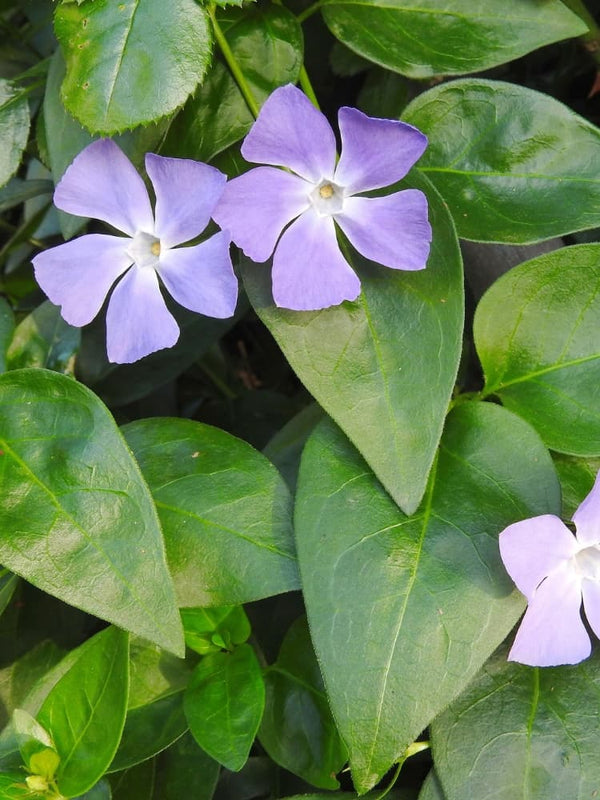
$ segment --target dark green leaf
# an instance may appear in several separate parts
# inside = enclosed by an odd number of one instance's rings
[[[291,497],[275,467],[249,445],[219,429],[182,419],[139,420],[124,427],[123,432],[139,463],[153,494],[162,524],[169,563],[181,606],[233,605],[298,588],[297,568],[291,530]]]
[[[570,519],[593,486],[597,475],[600,470],[600,459],[586,459],[576,458],[562,454],[554,454],[553,459],[561,483],[563,507],[562,519]]]
[[[300,468],[295,519],[301,576],[312,636],[336,722],[348,749],[356,790],[366,791],[378,781],[438,712],[465,686],[491,652],[512,628],[525,603],[506,575],[498,554],[497,535],[506,525],[532,515],[560,512],[560,490],[550,456],[533,430],[519,418],[496,405],[464,402],[451,411],[424,503],[416,514],[407,518],[397,508],[360,457],[333,423],[321,423],[307,443]]]
[[[464,0],[324,0],[323,9],[324,18],[332,33],[351,49],[378,64],[414,78],[426,78],[435,75],[463,74],[485,69],[509,61],[549,43],[585,33],[588,27],[558,0],[489,0],[465,4]]]
[[[154,760],[147,760],[131,768],[110,775],[110,783],[112,800],[153,800],[154,794],[156,763]]]
[[[5,372],[7,368],[6,360],[6,354],[14,332],[15,327],[14,314],[9,304],[4,298],[0,298],[0,373]]]
[[[513,243],[529,243],[571,232],[598,226],[600,221],[600,130],[551,97],[514,84],[484,80],[466,79],[441,85],[421,95],[406,110],[402,117],[428,134],[429,145],[418,165],[427,175],[447,202],[455,220],[459,236],[467,239]],[[546,13],[547,3],[538,6],[541,15]]]
[[[499,395],[503,404],[529,421],[551,449],[576,455],[591,456],[600,454],[600,411],[598,405],[598,388],[600,381],[600,243],[564,248],[536,258],[515,268],[493,284],[480,302],[475,315],[474,330],[475,342],[485,373],[485,395]]]
[[[44,367],[58,372],[73,373],[74,357],[80,343],[80,330],[66,323],[61,316],[59,308],[46,300],[18,324],[7,352],[7,368],[11,370],[29,367]]]
[[[229,9],[224,25],[226,38],[236,59],[242,67],[244,76],[257,102],[261,104],[276,87],[297,80],[302,63],[303,43],[301,27],[295,16],[284,7],[276,5],[262,5],[244,9],[243,13]],[[215,61],[198,91],[188,102],[171,127],[163,149],[165,154],[209,160],[245,135],[254,119],[231,73],[221,62]]]
[[[181,800],[188,797],[194,800],[210,800],[213,796],[220,770],[220,765],[201,749],[191,735],[187,733],[160,756],[157,800]],[[130,800],[125,796],[122,800]]]
[[[83,795],[82,795],[74,800],[111,800],[112,796],[110,785],[106,779],[102,779]],[[129,799],[133,800],[133,798]]]
[[[128,635],[116,628],[109,627],[94,637],[93,644],[86,648],[47,696],[37,716],[40,723],[49,731],[61,759],[56,778],[60,792],[67,797],[74,797],[87,791],[101,778],[112,760],[121,736],[125,719],[129,681],[128,666]]]
[[[19,91],[10,81],[0,78],[0,140],[2,144],[0,151],[0,186],[5,185],[17,169],[20,163],[23,151],[27,142],[30,124],[30,116],[27,95]]]
[[[127,769],[151,758],[171,745],[184,734],[188,728],[183,709],[183,691],[168,694],[151,703],[132,709],[128,712],[120,745],[108,771],[115,772]]]
[[[18,577],[10,572],[0,568],[0,594],[0,614],[2,614],[9,603],[18,584]]]
[[[261,669],[254,651],[250,645],[242,644],[230,652],[211,653],[202,658],[195,670],[184,697],[184,709],[191,733],[202,749],[217,761],[229,769],[239,771],[246,762],[263,714],[265,698],[265,690]]]
[[[575,666],[543,669],[534,669],[506,661],[507,650],[503,647],[487,664],[472,684],[432,725],[432,736],[435,753],[436,770],[448,800],[463,800],[470,797],[480,800],[514,800],[518,797],[530,800],[565,800],[569,798],[592,798],[600,785],[600,729],[590,721],[590,712],[597,707],[600,684],[600,660],[598,652],[589,660]],[[511,765],[509,770],[499,765]]]
[[[292,625],[282,645],[277,661],[265,674],[266,694],[265,712],[259,733],[260,740],[266,751],[275,762],[317,787],[328,789],[337,789],[339,784],[335,777],[347,761],[347,753],[336,729],[327,700],[319,668],[304,616]]]
[[[15,176],[0,191],[0,212],[3,212],[19,205],[30,199],[38,197],[45,194],[51,194],[54,188],[51,181],[43,179],[30,179],[24,180]]]
[[[314,402],[302,410],[294,417],[271,439],[263,450],[263,452],[279,470],[290,489],[294,494],[296,485],[301,453],[308,437],[316,425],[324,416],[323,410]]]
[[[124,0],[118,3],[87,0],[80,5],[60,4],[55,13],[55,30],[65,56],[67,74],[62,86],[62,95],[66,108],[92,132],[113,133],[153,121],[170,113],[185,102],[202,78],[210,60],[211,38],[207,12],[193,0],[172,0],[166,4],[161,0]]]
[[[242,272],[249,299],[277,341],[300,380],[357,447],[397,503],[409,513],[415,510],[423,495],[453,387],[460,354],[463,317],[463,283],[460,256],[451,219],[436,192],[421,178],[414,175],[409,185],[424,189],[428,197],[434,242],[426,270],[415,272],[385,269],[355,256],[352,260],[362,282],[362,293],[357,301],[316,312],[296,312],[275,308],[271,297],[269,271],[262,265],[244,263]]]
[[[183,636],[171,581],[166,565],[158,519],[147,488],[108,411],[92,393],[72,379],[39,368],[6,373],[0,377],[0,484],[3,497],[14,498],[0,507],[0,562],[38,587],[71,604],[147,638],[179,655],[183,653]]]
[[[438,778],[433,768],[428,775],[424,783],[421,791],[417,800],[446,800],[444,793]]]

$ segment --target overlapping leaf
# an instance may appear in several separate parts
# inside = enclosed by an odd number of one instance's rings
[[[349,750],[354,782],[359,792],[371,788],[405,751],[431,719],[457,695],[514,624],[525,601],[513,589],[500,561],[496,536],[508,523],[537,514],[560,511],[560,491],[551,459],[536,433],[522,420],[496,405],[464,402],[451,412],[425,500],[417,513],[408,518],[399,511],[358,453],[331,422],[321,424],[307,443],[299,475],[296,514],[297,545],[304,594],[313,639],[337,726]]]

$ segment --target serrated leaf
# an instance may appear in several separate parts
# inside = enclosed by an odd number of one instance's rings
[[[584,456],[600,455],[600,417],[598,403],[598,387],[600,380],[600,243],[564,248],[531,260],[513,269],[493,284],[479,303],[474,319],[474,338],[485,375],[485,395],[497,394],[506,406],[527,420],[538,432],[549,448],[562,452]]]
[[[418,164],[447,202],[461,237],[474,240],[525,244],[600,225],[600,130],[553,98],[522,86],[497,81],[466,79],[441,85],[424,93],[411,103],[402,118],[425,131],[430,144]]]
[[[55,13],[55,30],[65,57],[67,73],[61,89],[66,108],[92,132],[111,134],[153,121],[170,113],[183,104],[201,80],[209,63],[211,51],[211,36],[207,12],[193,0],[123,0],[119,2],[98,2],[87,0],[79,5],[61,4]]]
[[[580,18],[557,0],[546,0],[541,4],[536,0],[483,0],[467,3],[462,0],[325,0],[322,7],[324,19],[334,35],[354,51],[378,64],[414,78],[470,73],[507,62],[549,43],[587,33],[587,27]]]
[[[242,275],[250,301],[279,344],[294,371],[322,407],[346,433],[400,507],[412,513],[422,498],[441,432],[460,357],[463,316],[463,289],[462,266],[452,222],[438,195],[423,178],[414,174],[406,185],[423,189],[428,196],[430,221],[433,228],[432,250],[426,270],[414,272],[386,269],[353,255],[352,262],[362,282],[362,293],[357,301],[315,312],[295,312],[275,307],[271,296],[269,271],[262,265],[243,262]]]
[[[568,798],[593,797],[600,783],[600,764],[597,755],[600,744],[600,730],[590,722],[590,709],[596,708],[600,682],[600,659],[597,652],[588,660],[576,666],[541,669],[506,662],[507,648],[503,647],[486,665],[471,685],[432,725],[432,740],[435,753],[436,770],[448,800],[463,800],[468,797],[484,800],[511,800],[525,796],[530,800],[564,800]],[[498,765],[509,765],[510,769],[499,769]]]
[[[531,427],[502,407],[481,403],[461,403],[450,413],[427,494],[419,511],[409,518],[400,512],[357,452],[331,422],[322,423],[308,441],[301,463],[295,519],[301,578],[312,636],[337,726],[349,750],[353,777],[358,792],[366,791],[378,781],[438,712],[462,690],[491,652],[506,635],[523,610],[524,602],[506,575],[499,556],[497,536],[507,524],[526,517],[560,511],[560,489],[549,454]]]
[[[183,635],[171,581],[166,565],[160,529],[152,500],[137,466],[120,435],[109,412],[90,391],[72,379],[41,369],[11,371],[0,376],[0,488],[6,500],[0,507],[0,562],[38,587],[79,608],[151,640],[179,655],[183,650]]]
[[[291,499],[286,486],[273,465],[246,443],[219,429],[187,420],[161,418],[134,422],[124,427],[123,432],[138,461],[151,489],[162,524],[169,563],[181,606],[235,605],[298,588],[297,567],[291,529]]]

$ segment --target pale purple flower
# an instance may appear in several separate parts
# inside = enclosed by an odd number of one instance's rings
[[[508,658],[531,666],[552,666],[577,663],[590,656],[591,642],[581,617],[582,602],[588,624],[596,635],[600,637],[600,472],[592,490],[573,515],[576,531],[575,536],[557,516],[543,515],[511,524],[500,535],[500,553],[506,569],[518,588],[527,597],[528,605]]]
[[[116,283],[109,300],[106,318],[108,359],[117,363],[131,363],[157,350],[173,346],[179,337],[179,328],[162,295],[158,278],[177,303],[191,310],[211,317],[226,318],[234,314],[237,298],[237,283],[229,255],[230,236],[222,231],[194,246],[173,248],[198,236],[206,227],[225,184],[226,176],[209,165],[185,159],[167,158],[148,153],[145,160],[146,170],[154,189],[156,200],[154,214],[144,182],[129,160],[113,141],[106,139],[89,144],[73,161],[55,189],[54,202],[57,207],[72,214],[100,219],[127,235],[89,234],[42,252],[33,259],[36,279],[51,301],[61,307],[61,314],[68,323],[78,327],[88,324],[99,312],[112,286]]]
[[[227,183],[213,218],[231,233],[233,241],[255,262],[265,262],[274,251],[272,275],[273,297],[277,306],[297,310],[320,309],[358,298],[361,283],[342,253],[337,241],[336,224],[343,232],[354,248],[366,258],[390,268],[418,271],[426,266],[431,236],[425,195],[413,188],[379,197],[363,197],[359,194],[389,186],[404,177],[426,148],[427,139],[420,131],[403,122],[369,117],[356,109],[342,106],[338,118],[342,148],[337,166],[335,134],[326,119],[297,87],[288,84],[271,93],[242,146],[242,155],[250,162],[269,165],[255,168]]]

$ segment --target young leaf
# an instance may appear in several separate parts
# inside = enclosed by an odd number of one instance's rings
[[[560,490],[551,459],[536,433],[522,420],[496,405],[464,402],[450,413],[425,500],[418,512],[409,518],[402,514],[343,435],[331,422],[322,423],[308,441],[301,463],[295,519],[301,576],[311,631],[334,717],[349,751],[354,781],[359,793],[372,787],[405,751],[431,719],[458,694],[514,624],[525,604],[522,596],[513,589],[500,560],[496,536],[507,524],[535,514],[560,512]]]
[[[513,800],[517,797],[526,797],[530,800],[562,800],[579,797],[593,797],[600,783],[600,763],[597,756],[600,745],[600,728],[590,722],[590,711],[597,707],[600,684],[600,659],[597,653],[589,660],[575,666],[540,669],[507,662],[504,646],[486,665],[469,688],[433,722],[432,731],[436,770],[448,800],[463,800],[471,797],[481,800]],[[510,770],[498,769],[499,764],[510,764]]]
[[[128,664],[128,635],[117,628],[110,627],[95,636],[91,645],[81,652],[80,656],[49,693],[37,716],[39,722],[50,734],[60,758],[60,764],[56,776],[59,791],[67,797],[74,797],[88,791],[102,776],[111,762],[120,739],[125,719],[129,683]]]
[[[478,79],[466,79],[440,85],[422,94],[410,104],[402,118],[424,131],[429,139],[429,145],[418,165],[436,187],[450,208],[460,237],[473,240],[525,244],[600,225],[600,130],[551,97],[515,84]],[[549,5],[539,6],[540,14],[545,14]]]
[[[124,427],[123,432],[139,463],[153,494],[163,527],[168,558],[181,606],[235,605],[298,588],[297,566],[291,531],[291,499],[286,486],[274,467],[249,445],[219,429],[184,419],[153,419],[134,422]]]
[[[548,447],[561,452],[584,456],[600,455],[600,417],[598,413],[598,387],[600,380],[600,243],[564,248],[531,260],[513,269],[493,284],[479,303],[474,319],[474,337],[485,375],[484,393],[498,395],[505,406],[516,412],[536,428]]]
[[[249,644],[242,644],[230,652],[212,653],[204,656],[196,668],[184,698],[185,714],[193,736],[203,750],[230,770],[239,771],[246,762],[263,714],[265,698],[265,690],[261,669],[253,649]]]
[[[514,59],[551,42],[586,33],[587,26],[558,0],[546,0],[541,4],[535,0],[486,0],[467,4],[462,0],[325,0],[323,7],[324,18],[332,33],[353,50],[378,64],[414,78],[426,78],[436,75],[463,74],[485,69]]]
[[[223,649],[232,649],[233,645],[241,644],[249,638],[251,631],[250,623],[243,608],[239,606],[208,608],[182,608],[181,613],[186,645],[201,655],[205,655]]]
[[[70,378],[40,368],[6,373],[0,377],[0,485],[3,497],[13,499],[0,505],[0,563],[56,597],[142,636],[180,655],[183,651],[183,634],[154,505],[136,464],[121,437],[110,414],[94,394]]]
[[[340,788],[335,776],[346,763],[347,753],[335,726],[327,700],[320,671],[313,648],[305,618],[301,617],[291,626],[281,647],[277,661],[265,672],[266,698],[265,712],[259,732],[259,739],[266,751],[275,762],[315,786],[326,789]]]
[[[433,228],[432,250],[425,270],[414,272],[386,269],[354,256],[352,260],[362,282],[362,293],[357,301],[315,312],[297,312],[276,308],[271,297],[269,272],[264,266],[244,262],[241,270],[250,301],[279,344],[298,377],[353,442],[393,498],[408,514],[414,511],[423,496],[454,383],[460,354],[463,317],[463,284],[461,260],[452,222],[438,195],[423,178],[413,175],[408,185],[424,189],[428,197],[430,221]]]
[[[110,134],[153,121],[170,113],[183,104],[202,79],[210,60],[211,38],[207,13],[204,8],[193,0],[125,0],[121,2],[98,3],[93,0],[85,0],[80,4],[59,4],[55,14],[55,30],[65,56],[67,72],[62,88],[62,96],[67,110],[91,131]]]

